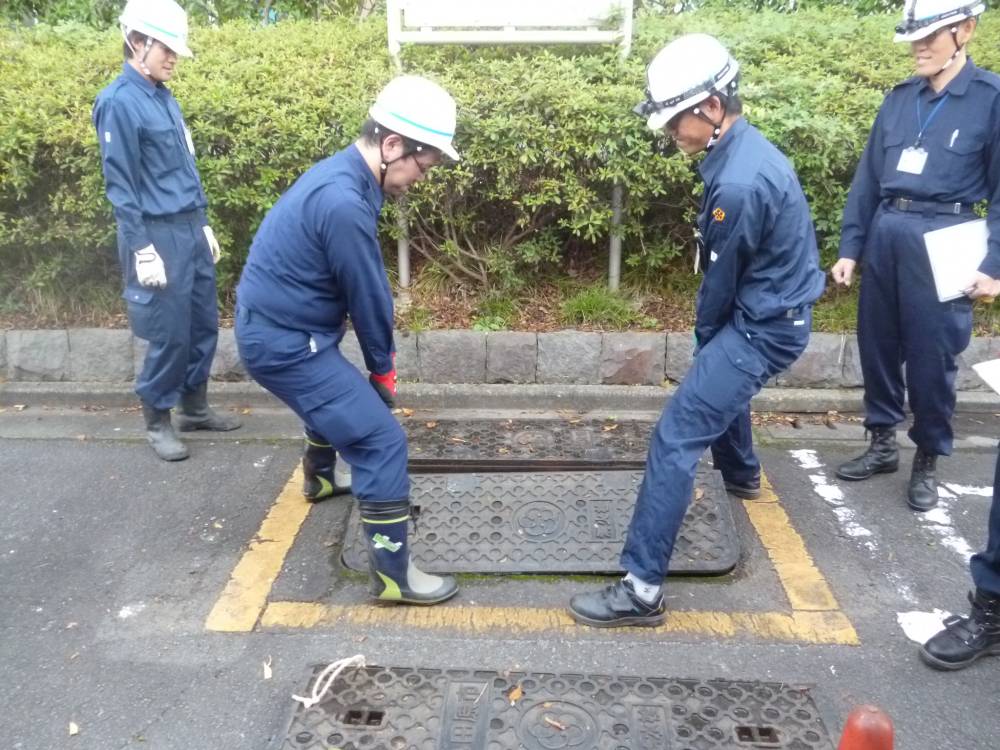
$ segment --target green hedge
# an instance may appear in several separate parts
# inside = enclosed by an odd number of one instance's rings
[[[644,89],[644,65],[665,41],[682,32],[705,31],[723,38],[743,64],[743,91],[748,118],[792,158],[812,204],[826,264],[833,260],[846,188],[883,92],[910,71],[907,47],[890,43],[895,16],[856,17],[845,11],[805,11],[795,14],[703,10],[673,17],[649,16],[637,20],[632,57],[623,64],[614,49],[409,47],[403,52],[407,69],[436,77],[458,98],[460,118],[457,145],[465,158],[452,168],[438,170],[410,196],[415,250],[442,274],[493,289],[518,288],[544,265],[555,269],[569,246],[603,254],[610,226],[609,196],[615,179],[627,184],[625,253],[632,274],[654,279],[688,265],[677,257],[688,253],[698,180],[687,158],[654,156],[654,138],[630,111]],[[352,141],[375,93],[392,75],[382,18],[367,21],[289,22],[261,29],[237,25],[193,30],[195,60],[183,62],[172,86],[193,131],[213,225],[228,254],[219,268],[223,296],[230,294],[256,226],[284,188],[313,162]],[[0,278],[0,298],[10,310],[44,294],[73,300],[117,284],[112,216],[103,192],[96,139],[89,120],[93,97],[120,69],[118,33],[71,26],[0,33]],[[998,70],[998,35],[988,13],[972,49],[978,62]],[[394,228],[391,209],[383,225],[387,242]]]

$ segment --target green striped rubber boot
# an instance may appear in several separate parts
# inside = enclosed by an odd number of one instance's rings
[[[334,496],[351,493],[351,484],[350,469],[342,459],[338,459],[335,449],[317,433],[307,428],[305,432],[305,447],[302,461],[304,478],[303,493],[308,502],[318,502]]]
[[[410,558],[408,547],[408,525],[411,517],[409,500],[384,503],[363,502],[359,504],[368,550],[373,596],[380,601],[427,605],[439,603],[453,597],[459,591],[455,579],[449,576],[436,576],[425,573],[415,566]]]

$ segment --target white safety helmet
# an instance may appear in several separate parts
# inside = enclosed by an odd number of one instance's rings
[[[912,42],[922,39],[942,27],[960,23],[966,19],[977,17],[985,11],[986,7],[983,1],[970,2],[966,0],[905,0],[902,23],[896,27],[895,42]]]
[[[633,109],[636,113],[648,117],[647,126],[657,132],[676,115],[715,94],[727,97],[736,92],[739,65],[722,44],[712,36],[698,33],[681,36],[672,41],[659,51],[647,68],[647,99]]]
[[[369,116],[377,123],[398,134],[439,150],[453,160],[459,160],[459,155],[452,145],[456,124],[456,103],[449,93],[436,83],[420,76],[404,75],[391,80],[381,91],[369,111]]]
[[[135,32],[150,37],[160,42],[178,55],[185,57],[194,57],[188,45],[188,25],[187,16],[182,7],[173,0],[128,0],[119,20],[123,35],[128,43],[128,33]]]

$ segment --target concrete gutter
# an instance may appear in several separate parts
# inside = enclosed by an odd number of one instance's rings
[[[674,389],[654,386],[574,385],[516,385],[400,383],[400,405],[412,408],[441,409],[501,409],[599,411],[660,411]],[[108,384],[85,382],[16,382],[0,383],[0,406],[23,404],[35,406],[134,406],[138,401],[130,383]],[[862,390],[858,388],[827,389],[770,387],[762,390],[751,406],[758,411],[793,412],[862,412]],[[280,402],[253,382],[215,382],[209,387],[213,402],[223,406],[273,407],[281,406]],[[991,392],[966,391],[958,393],[958,412],[1000,412],[1000,397]]]

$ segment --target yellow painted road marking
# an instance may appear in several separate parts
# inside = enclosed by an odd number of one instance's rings
[[[578,633],[581,629],[562,608],[484,607],[445,605],[431,607],[360,605],[328,605],[316,603],[278,601],[268,604],[259,624],[265,628],[306,628],[343,625],[374,628],[397,627],[411,633],[415,630],[449,630],[467,633],[508,633],[515,635],[559,632]],[[627,628],[628,632],[660,634],[683,633],[729,638],[739,635],[749,635],[772,640],[844,645],[858,645],[858,640],[852,625],[841,612],[749,612],[670,611],[665,625],[655,628]]]
[[[301,490],[303,479],[302,471],[300,467],[295,470],[278,497],[248,548],[234,570],[222,594],[206,620],[206,628],[214,631],[245,632],[252,630],[267,603],[267,598],[296,536],[311,507],[304,499]]]
[[[580,628],[562,608],[480,607],[451,604],[432,607],[361,605],[351,606],[304,602],[267,601],[268,595],[311,505],[301,497],[302,469],[297,469],[285,486],[205,623],[210,631],[249,632],[258,624],[265,628],[311,628],[319,626],[345,625],[418,629],[445,629],[469,633],[509,633],[578,632]],[[766,476],[762,476],[762,493],[758,500],[744,501],[744,507],[771,560],[790,603],[792,612],[748,612],[672,611],[661,627],[629,632],[702,634],[722,638],[749,635],[771,640],[858,646],[858,637],[788,518]]]

